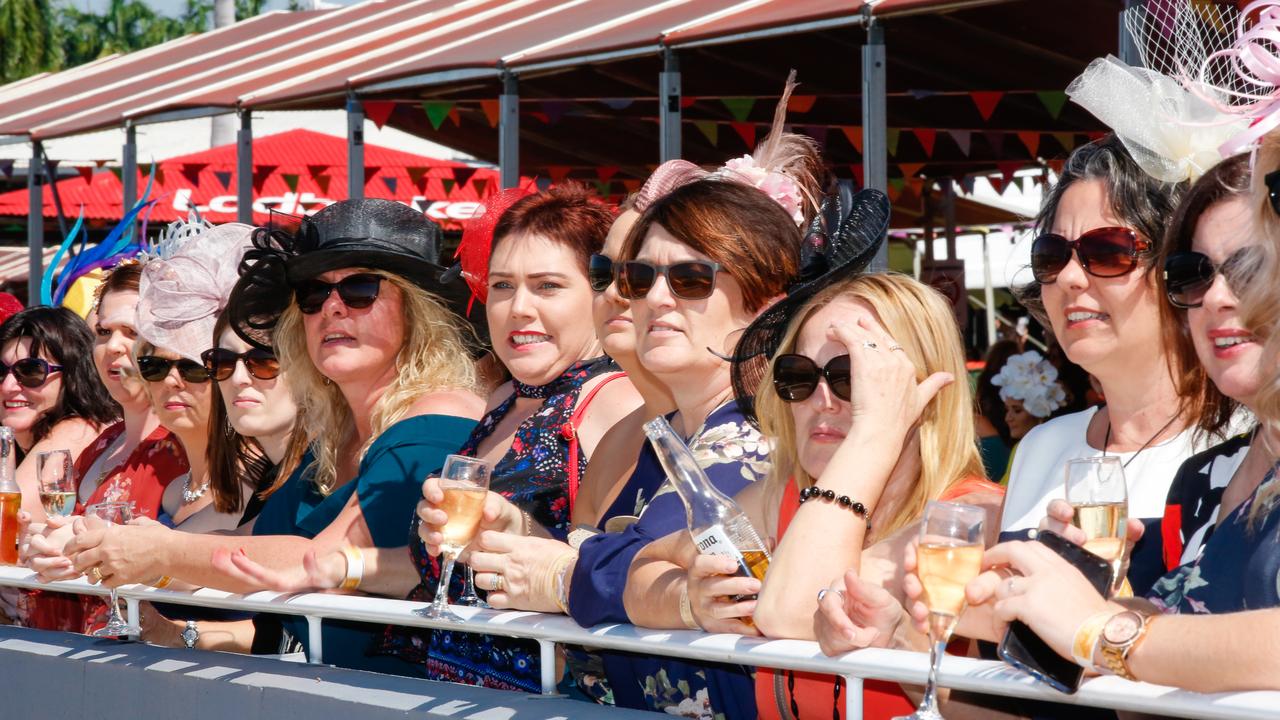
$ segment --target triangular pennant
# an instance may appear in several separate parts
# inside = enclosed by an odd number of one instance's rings
[[[1053,90],[1051,91],[1040,91],[1036,93],[1037,97],[1045,107],[1053,119],[1058,119],[1067,100],[1066,92]]]
[[[620,168],[617,166],[601,166],[596,168],[597,176],[601,182],[608,182],[619,172]]]
[[[604,98],[599,101],[614,110],[623,110],[630,106],[635,100],[631,98]]]
[[[199,176],[207,166],[207,163],[183,163],[181,167],[180,171],[184,178],[193,186],[199,186]]]
[[[729,98],[721,98],[721,102],[729,111],[732,116],[739,122],[745,121],[749,115],[756,102],[755,97],[733,97]]]
[[[680,99],[680,107],[682,110],[691,107],[699,101],[699,98],[695,96],[682,95]]]
[[[707,120],[696,120],[692,122],[698,130],[704,135],[712,146],[716,146],[718,142],[718,122]]]
[[[538,120],[544,124],[550,124],[550,117],[545,112],[539,111],[525,111],[524,114]]]
[[[317,180],[320,176],[325,175],[331,166],[327,165],[320,165],[307,165],[306,168],[312,180]]]
[[[282,173],[281,177],[290,191],[297,194],[299,181],[299,175],[295,174],[288,174]]]
[[[975,187],[976,178],[970,174],[959,179],[958,184],[963,194],[968,195],[972,195],[974,191]]]
[[[86,184],[91,183],[94,172],[94,168],[91,166],[85,166],[75,168]]]
[[[916,100],[922,100],[933,96],[937,94],[935,91],[916,89],[910,89],[907,91],[910,96]]]
[[[449,114],[453,107],[453,103],[446,101],[427,101],[422,103],[422,107],[428,119],[434,130],[439,130],[442,124]]]
[[[788,112],[802,114],[807,113],[811,110],[815,103],[817,98],[815,95],[793,95],[788,98],[787,108]]]
[[[12,178],[14,164],[14,160],[10,159],[5,160],[0,160],[0,172],[8,179]]]
[[[1068,132],[1059,132],[1051,134],[1059,144],[1063,150],[1068,152],[1075,148],[1075,134]]]
[[[865,185],[865,167],[861,164],[852,164],[850,167],[852,172],[858,189],[862,189]]]
[[[372,121],[377,128],[381,129],[395,109],[396,105],[395,101],[364,101],[363,106],[364,112],[367,118]]]
[[[50,173],[56,177],[56,170],[61,161],[56,159],[47,159],[45,162]]]
[[[478,170],[478,168],[468,167],[458,167],[453,170],[454,178],[460,188],[464,187],[467,183],[475,174]]]
[[[478,198],[483,198],[486,190],[489,184],[489,180],[487,178],[475,177],[471,184]]]
[[[559,184],[565,181],[572,169],[568,166],[555,165],[551,166],[548,166],[548,175],[554,183]]]
[[[948,132],[964,156],[968,157],[970,152],[972,133],[967,130],[949,130]]]
[[[932,157],[936,141],[937,131],[933,129],[921,128],[913,129],[914,134],[924,150],[926,157]]]
[[[232,172],[228,171],[213,171],[216,178],[222,186],[224,190],[229,189],[230,182],[232,177]],[[116,173],[118,178],[119,176],[118,171],[113,168],[111,172]]]
[[[735,122],[729,123],[733,130],[742,138],[744,142],[749,148],[753,149],[755,144],[756,126],[754,123],[746,122]]]
[[[327,195],[329,192],[330,185],[332,178],[328,175],[320,175],[311,177],[317,185],[323,195]]]
[[[860,155],[863,151],[863,134],[861,126],[852,126],[846,125],[841,127],[842,132],[850,143]]]
[[[382,169],[378,166],[367,166],[363,168],[363,181],[365,185]]]
[[[456,105],[450,111],[448,115],[449,119],[453,123],[455,127],[460,127],[461,122],[459,109]]]
[[[992,154],[996,157],[1000,157],[1003,153],[1003,148],[1005,133],[998,131],[984,131],[983,135],[987,142],[991,150]]]
[[[451,178],[442,178],[441,180],[446,196],[452,194],[453,190],[457,185],[456,181]]]
[[[1024,163],[1017,161],[1009,161],[1007,162],[997,162],[996,166],[1001,175],[1003,180],[1006,184],[1012,180],[1016,171],[1023,167]]]
[[[887,150],[889,155],[896,155],[898,148],[900,139],[901,131],[895,128],[889,128],[886,132]]]
[[[829,131],[829,128],[825,126],[808,126],[802,129],[802,132],[812,138],[818,144],[819,148],[825,148],[826,143]]]
[[[926,179],[914,176],[910,176],[905,179],[906,187],[910,189],[915,196],[922,197],[925,180]]]
[[[417,166],[410,166],[405,168],[408,175],[413,186],[421,192],[426,193],[426,181],[429,168]]]
[[[984,122],[989,120],[998,104],[1005,94],[1003,91],[976,91],[969,94]]]
[[[394,177],[384,176],[381,178],[384,185],[393,196],[397,193],[398,179]]]
[[[608,181],[596,181],[594,184],[596,188],[598,197],[607,198],[610,194],[612,182]]]
[[[908,179],[917,177],[920,170],[924,167],[924,163],[900,163],[898,167],[902,173],[904,178]]]
[[[264,165],[260,166],[254,166],[252,184],[255,192],[261,193],[265,182],[276,170],[279,167],[275,165]]]
[[[635,193],[639,191],[643,185],[643,181],[639,179],[622,179],[621,182],[628,193]]]
[[[144,178],[151,175],[152,163],[138,163],[137,166],[139,174]]]
[[[107,160],[95,160],[94,162],[96,167],[99,169],[103,168],[109,161]]]
[[[905,186],[905,181],[901,178],[892,178],[887,181],[886,193],[889,197],[891,201],[896,201],[901,194]]]
[[[500,119],[500,102],[496,100],[480,100],[481,108],[488,122],[490,127],[497,127]]]
[[[1052,159],[1047,162],[1049,169],[1055,174],[1060,176],[1064,167],[1065,161],[1061,159]]]
[[[164,185],[165,172],[163,167],[158,163],[154,165],[154,176],[155,182]]]
[[[548,118],[549,124],[553,125],[558,124],[564,115],[568,112],[570,105],[567,101],[556,101],[543,101],[541,104],[542,109]]]
[[[1003,178],[999,176],[987,176],[986,178],[995,193],[999,195],[1003,195],[1006,184]]]
[[[1032,158],[1036,158],[1040,144],[1041,137],[1039,132],[1031,131],[1020,131],[1016,133],[1018,138],[1027,149]]]

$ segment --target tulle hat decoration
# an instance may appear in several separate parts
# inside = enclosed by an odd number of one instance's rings
[[[492,252],[494,230],[502,216],[514,205],[522,199],[536,193],[533,187],[526,185],[525,187],[505,189],[495,194],[478,207],[472,218],[466,222],[461,240],[455,254],[457,263],[445,272],[445,279],[450,280],[459,275],[471,291],[471,299],[468,305],[468,312],[476,299],[483,304],[487,302],[489,260]]]
[[[1208,57],[1196,85],[1225,99],[1219,106],[1238,117],[1243,126],[1220,146],[1223,157],[1254,149],[1263,137],[1280,126],[1280,0],[1255,0],[1239,12],[1235,22],[1236,36],[1231,47],[1216,52]],[[1213,78],[1224,65],[1234,73],[1223,80]]]
[[[1058,380],[1058,370],[1037,351],[1032,350],[1010,357],[991,381],[992,385],[1000,388],[999,394],[1002,400],[1022,400],[1024,409],[1033,416],[1042,419],[1047,418],[1066,404],[1067,396],[1062,384]]]

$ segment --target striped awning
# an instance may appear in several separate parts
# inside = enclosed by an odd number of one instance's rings
[[[0,246],[0,284],[11,282],[25,282],[28,278],[29,249],[24,246]],[[42,263],[42,267],[47,268],[59,248],[54,247],[44,248]],[[65,264],[65,259],[59,264]]]

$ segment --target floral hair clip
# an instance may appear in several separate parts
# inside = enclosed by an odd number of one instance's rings
[[[1065,405],[1067,399],[1065,391],[1058,379],[1058,370],[1039,353],[1033,350],[1010,357],[1001,369],[991,380],[992,385],[1000,388],[999,394],[1002,400],[1021,400],[1028,413],[1043,420]]]

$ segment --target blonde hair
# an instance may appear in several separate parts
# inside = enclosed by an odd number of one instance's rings
[[[776,355],[793,352],[803,324],[819,310],[838,299],[861,300],[870,306],[889,335],[899,344],[916,367],[918,382],[939,371],[952,373],[956,380],[943,388],[925,408],[919,424],[920,475],[907,500],[892,518],[876,520],[875,537],[883,538],[919,519],[928,501],[938,499],[951,485],[966,478],[986,476],[976,444],[971,393],[966,377],[965,359],[954,316],[948,303],[935,290],[907,276],[895,273],[879,273],[858,276],[835,284],[820,292],[792,319]],[[814,485],[814,479],[800,466],[793,415],[773,388],[771,367],[757,392],[756,408],[763,434],[773,439],[773,463],[765,493],[775,503],[792,477],[802,489]]]
[[[404,340],[397,358],[397,374],[373,408],[371,420],[372,435],[359,450],[358,457],[362,459],[372,442],[389,427],[405,417],[413,403],[426,393],[444,390],[480,391],[480,383],[467,340],[471,330],[434,295],[400,276],[382,271],[354,268],[360,272],[374,272],[399,289],[402,297]],[[339,387],[321,374],[312,361],[308,351],[302,313],[293,301],[282,314],[274,331],[273,340],[278,358],[288,371],[290,388],[299,409],[298,426],[310,441],[315,460],[308,469],[318,490],[325,496],[333,490],[337,480],[340,448],[356,431],[351,409]],[[277,484],[287,478],[295,467],[281,467]]]

